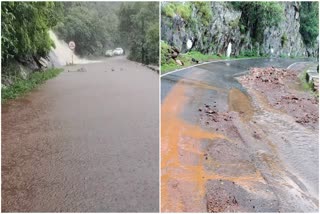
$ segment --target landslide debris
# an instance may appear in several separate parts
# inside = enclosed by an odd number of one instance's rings
[[[318,129],[319,119],[318,100],[311,94],[307,92],[298,89],[299,81],[299,71],[272,67],[267,68],[251,68],[248,75],[244,76],[238,78],[241,84],[249,90],[253,90],[257,91],[262,94],[266,97],[269,104],[274,108],[285,112],[295,118],[296,122],[313,129]]]

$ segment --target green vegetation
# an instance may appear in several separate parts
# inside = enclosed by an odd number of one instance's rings
[[[208,26],[209,24],[212,20],[212,12],[210,2],[196,1],[197,2],[192,2],[196,9],[197,15],[199,17],[201,17],[201,21],[204,26]]]
[[[1,62],[2,76],[10,80],[10,86],[2,86],[2,93],[1,98],[2,102],[19,96],[32,89],[46,80],[51,78],[59,74],[61,70],[55,69],[39,72],[32,73],[28,76],[26,72],[25,80],[21,75],[23,75],[17,71],[18,67],[15,66],[19,60],[31,62],[33,59],[46,56],[54,45],[54,44],[49,35],[49,30],[59,22],[61,16],[62,6],[60,2],[1,2],[1,16],[2,20],[1,25],[2,34],[1,39]]]
[[[281,45],[282,47],[285,46],[288,40],[286,33],[284,33],[281,38]]]
[[[1,2],[1,30],[2,34],[1,39],[1,58],[2,66],[5,66],[11,59],[31,55],[45,56],[50,50],[53,45],[54,45],[48,34],[49,29],[56,25],[59,21],[61,5],[59,2]]]
[[[121,47],[127,50],[129,59],[147,64],[152,63],[158,63],[159,47],[159,27],[158,14],[159,8],[156,2],[97,2],[64,2],[64,18],[62,22],[58,24],[55,30],[60,38],[66,41],[75,41],[76,45],[76,53],[82,56],[103,56],[106,50]]]
[[[176,15],[178,15],[182,17],[185,21],[189,21],[191,17],[192,12],[191,5],[189,2],[179,3],[181,2],[168,2],[164,4],[161,11],[162,15],[164,15],[172,18]]]
[[[307,72],[305,71],[302,73],[301,73],[299,77],[300,77],[302,89],[306,91],[311,91],[313,88],[313,84],[308,83],[307,80]]]
[[[246,27],[246,29],[250,30],[251,37],[257,42],[262,43],[263,39],[263,33],[265,28],[272,26],[277,26],[284,17],[284,8],[282,3],[276,2],[263,2],[258,1],[254,2],[230,2],[234,9],[242,11],[240,22],[240,27],[242,24],[242,28]]]
[[[236,29],[239,25],[239,20],[237,19],[235,20],[234,20],[230,22],[229,21],[229,26],[233,28],[234,29]]]
[[[314,87],[313,83],[309,83],[307,80],[307,72],[305,71],[303,72],[299,75],[299,77],[302,90],[307,91],[308,91],[319,100],[319,93],[317,93],[314,91]]]
[[[171,47],[166,42],[162,41],[161,42],[161,70],[162,74],[171,71],[181,68],[190,66],[191,65],[196,63],[192,62],[192,58],[197,60],[200,62],[210,61],[214,60],[223,59],[227,59],[224,56],[220,57],[216,55],[213,55],[203,54],[197,51],[191,51],[185,54],[179,54],[177,58],[178,60],[182,61],[184,65],[182,66],[176,63],[172,58],[168,58],[167,55]]]
[[[159,52],[158,43],[159,39],[158,22],[158,4],[154,2],[134,2],[136,3],[126,2],[122,3],[116,2],[64,2],[66,8],[64,13],[65,17],[64,21],[55,28],[59,36],[66,41],[74,40],[77,45],[76,51],[79,55],[86,56],[91,55],[102,56],[107,49],[113,49],[117,47],[122,47],[129,50],[129,59],[147,64],[150,63],[157,63]]]
[[[117,13],[121,3],[113,2],[108,3],[104,2],[63,2],[63,14],[62,19],[54,29],[59,38],[67,42],[71,41],[75,41],[76,45],[76,53],[81,56],[88,56],[92,55],[96,56],[103,55],[107,49],[113,49],[121,45],[118,30],[118,18]]]
[[[140,62],[146,64],[154,64],[158,65],[159,61],[159,4],[156,2],[136,2],[132,3],[122,3],[119,12],[119,30],[120,40],[130,49],[128,58],[132,60]]]
[[[239,10],[242,12],[240,23],[240,27],[242,34],[245,29],[249,29],[252,37],[257,42],[261,43],[263,38],[263,32],[266,27],[277,26],[284,17],[284,7],[283,3],[279,2],[263,2],[258,1],[256,2],[230,2],[234,9]],[[312,2],[301,2],[300,13],[300,32],[306,45],[313,45],[319,33],[319,2],[316,1]],[[281,40],[282,46],[286,45],[287,39],[287,35],[282,35]]]
[[[210,2],[204,2],[199,1],[195,2],[166,2],[162,8],[161,11],[161,15],[173,18],[175,15],[179,15],[181,17],[185,20],[187,25],[194,25],[195,21],[196,20],[191,17],[193,9],[196,13],[196,17],[199,17],[201,22],[204,26],[208,26],[212,19],[212,12],[210,4]]]
[[[315,43],[316,39],[319,34],[319,2],[315,1],[316,2],[301,2],[300,17],[300,32],[304,41],[306,45],[311,46]]]
[[[10,99],[13,99],[18,97],[30,91],[35,88],[39,85],[43,83],[47,80],[57,76],[62,70],[63,69],[50,69],[43,72],[35,72],[29,75],[27,79],[19,78],[11,85],[1,89],[1,99],[2,103]]]
[[[200,63],[218,60],[226,59],[230,59],[225,56],[220,56],[212,54],[204,54],[200,52],[196,51],[192,51],[188,52],[185,54],[179,54],[176,58],[182,62],[183,62],[183,66],[180,65],[175,62],[172,58],[168,57],[168,53],[170,52],[171,46],[165,42],[161,40],[161,73],[164,74],[168,72],[187,67],[197,63],[192,61],[192,59],[198,60],[199,62]],[[246,51],[235,57],[231,59],[235,59],[235,58],[239,59],[244,58],[242,59],[249,58],[255,58],[266,57],[264,56],[257,56],[257,54],[255,50],[251,50],[253,51]]]
[[[262,58],[254,55],[250,56],[240,55],[233,58],[228,58],[224,56],[220,56],[207,54],[203,54],[199,52],[195,51],[193,51],[187,53],[183,55],[180,55],[176,58],[178,59],[184,63],[184,65],[182,66],[178,65],[173,59],[169,59],[169,60],[161,64],[161,74],[165,74],[165,73],[179,69],[185,68],[192,65],[197,64],[194,62],[192,62],[192,58],[199,60],[200,63],[213,61],[217,60],[221,60],[226,59],[224,60],[231,59],[241,59],[258,58]]]
[[[240,52],[239,56],[240,58],[243,57],[253,57],[258,56],[257,50],[255,49],[251,49],[253,50],[245,50],[241,52]]]

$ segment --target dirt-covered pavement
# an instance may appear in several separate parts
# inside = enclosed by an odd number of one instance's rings
[[[317,114],[317,101],[307,92],[299,91],[295,83],[297,73],[310,65],[310,62],[297,63],[290,67],[290,71],[282,70],[296,61],[291,60],[258,59],[256,60],[246,60],[219,62],[198,66],[167,75],[162,77],[162,130],[161,137],[162,163],[161,182],[162,200],[161,207],[162,211],[233,212],[314,212],[318,211],[319,168]],[[304,101],[301,105],[308,104],[304,113],[312,115],[314,119],[307,123],[301,123],[299,119],[304,117],[290,112],[295,108],[287,103],[280,106],[276,98],[274,104],[269,103],[267,95],[270,93],[275,97],[287,96],[293,96]],[[273,94],[271,86],[259,85],[270,83],[265,79],[271,79],[275,85],[282,85],[281,90],[275,87]],[[271,67],[275,68],[261,69],[253,69],[248,76],[243,77],[252,67]],[[243,84],[236,80],[239,76],[243,80]],[[262,70],[269,71],[262,75]],[[260,87],[261,91],[252,90]],[[269,75],[274,72],[278,75]],[[262,76],[257,79],[255,75]],[[285,106],[290,106],[289,111]]]
[[[101,62],[68,67],[61,74],[25,96],[2,106],[2,184],[1,203],[3,212],[157,212],[159,208],[159,165],[158,74],[151,70],[137,63],[129,61],[124,57],[114,57]]]
[[[249,74],[238,79],[242,85],[246,87],[251,94],[258,93],[267,100],[267,103],[272,106],[272,108],[280,110],[295,118],[296,122],[318,131],[319,123],[319,111],[318,100],[315,95],[310,92],[312,91],[304,91],[301,82],[300,76],[307,67],[302,65],[297,65],[288,69],[281,69],[272,67],[264,68],[251,68]]]

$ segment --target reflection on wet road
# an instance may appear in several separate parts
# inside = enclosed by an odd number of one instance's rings
[[[166,212],[225,212],[229,211],[246,212],[309,212],[318,210],[318,190],[319,172],[318,159],[318,135],[317,131],[310,130],[296,123],[293,118],[283,113],[273,111],[263,105],[259,106],[235,78],[246,73],[250,67],[263,67],[272,66],[285,68],[296,61],[289,59],[254,59],[250,60],[227,61],[211,63],[190,68],[162,76],[161,85],[161,190],[161,211]],[[206,115],[210,116],[211,120],[206,120]]]
[[[78,66],[65,68],[71,72],[63,72],[56,78],[43,85],[23,98],[12,101],[2,107],[2,211],[22,212],[119,212],[123,211],[128,212],[140,211],[155,212],[159,210],[159,176],[158,172],[159,160],[158,78],[158,74],[136,63],[128,61],[123,57],[115,57],[99,63],[81,65],[86,72],[77,72]]]

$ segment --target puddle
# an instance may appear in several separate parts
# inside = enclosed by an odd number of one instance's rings
[[[228,100],[229,106],[229,111],[234,111],[238,112],[243,119],[247,121],[248,121],[252,118],[254,111],[250,101],[249,97],[239,90],[240,89],[235,88],[231,88],[233,89],[229,90]]]
[[[205,171],[202,163],[204,158],[201,149],[201,139],[209,139],[224,138],[224,136],[219,135],[202,130],[200,127],[189,124],[178,117],[182,111],[184,106],[187,102],[187,98],[184,93],[185,93],[186,86],[180,83],[177,83],[165,99],[162,105],[162,141],[161,152],[162,156],[161,161],[161,167],[162,171],[161,182],[162,212],[173,212],[196,211],[200,212],[206,210],[206,206],[204,202],[205,188],[206,179],[211,178]]]
[[[220,134],[204,130],[199,126],[191,124],[181,119],[180,116],[184,107],[188,102],[188,97],[185,95],[187,86],[182,83],[178,82],[166,97],[162,104],[162,119],[161,164],[161,212],[207,212],[206,191],[206,185],[209,180],[216,180],[223,179],[235,182],[244,186],[250,185],[250,182],[264,182],[259,172],[254,171],[251,173],[234,176],[230,175],[217,174],[216,172],[207,170],[204,162],[207,160],[206,154],[201,147],[208,142],[214,145],[216,140],[221,139],[226,141],[230,141],[228,138]]]
[[[180,78],[175,85],[170,87],[162,103],[161,182],[161,212],[168,212],[308,212],[318,210],[318,167],[318,145],[314,140],[319,138],[318,134],[299,125],[291,118],[278,109],[274,109],[263,96],[258,96],[259,100],[249,91],[250,97],[237,88],[233,78],[218,78],[217,72],[213,70],[210,75],[202,76],[199,81],[189,78]],[[221,118],[203,117],[204,108],[198,109],[199,103],[203,102],[205,96],[197,92],[198,88],[216,91],[227,96],[229,112],[212,109],[222,114]],[[190,114],[196,110],[200,116],[199,121],[192,123],[181,118],[191,118]],[[214,84],[224,86],[219,90],[213,87],[202,80],[211,79]],[[219,97],[211,92],[209,93],[213,101],[217,101]],[[228,114],[232,116],[230,121]]]

